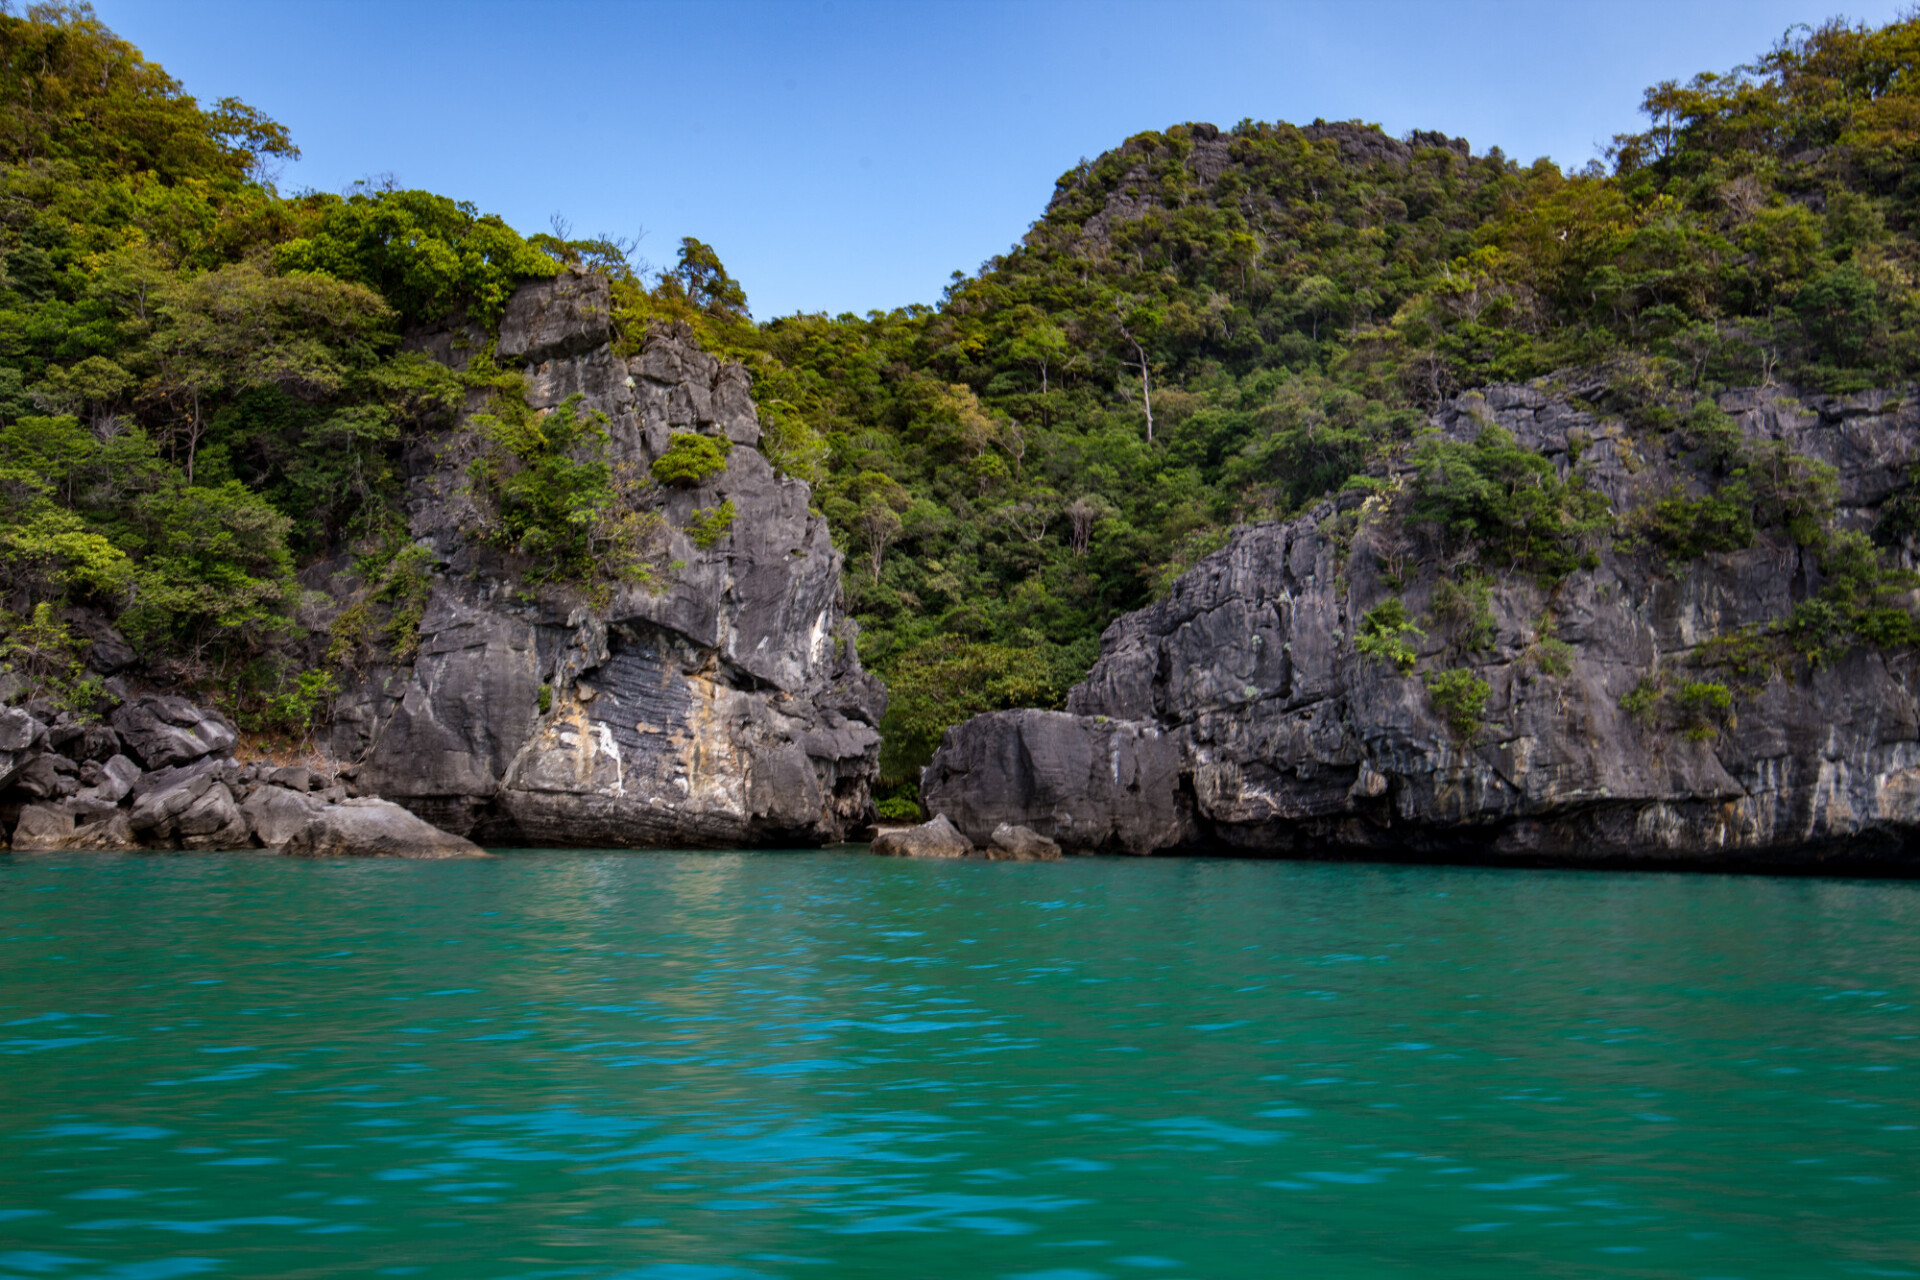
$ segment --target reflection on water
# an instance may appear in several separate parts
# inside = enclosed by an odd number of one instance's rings
[[[1920,1276],[1920,884],[1176,861],[936,865],[824,854],[515,854],[483,864],[317,864],[253,857],[0,856],[0,1277],[322,1276],[728,1278],[777,1277],[1702,1277]]]

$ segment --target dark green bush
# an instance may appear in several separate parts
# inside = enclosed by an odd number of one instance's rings
[[[1471,444],[1429,439],[1415,454],[1417,473],[1411,520],[1437,526],[1451,542],[1479,547],[1482,553],[1509,567],[1526,568],[1550,578],[1560,578],[1585,564],[1584,542],[1608,523],[1608,508],[1604,496],[1575,479],[1561,480],[1549,459],[1520,447],[1508,430],[1489,423]]]
[[[1486,705],[1490,695],[1490,685],[1468,668],[1456,668],[1427,674],[1425,681],[1431,703],[1457,737],[1471,739],[1482,726]]]
[[[681,487],[696,487],[725,470],[731,442],[727,438],[688,433],[673,433],[668,448],[652,465],[651,472],[656,481]]]

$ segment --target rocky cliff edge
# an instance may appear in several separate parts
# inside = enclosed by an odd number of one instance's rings
[[[839,594],[841,560],[803,482],[778,475],[763,453],[747,370],[705,354],[680,325],[653,335],[634,356],[615,354],[607,281],[588,274],[522,286],[504,314],[493,358],[503,369],[524,369],[530,406],[544,413],[577,396],[580,411],[605,414],[608,460],[633,478],[635,511],[657,520],[656,578],[599,593],[530,587],[511,561],[474,536],[487,515],[471,467],[484,445],[473,402],[448,436],[423,442],[409,456],[410,532],[437,564],[411,663],[374,667],[338,701],[330,745],[359,793],[392,798],[445,830],[493,843],[578,846],[734,846],[838,841],[869,820],[885,689],[859,665]],[[681,432],[725,439],[726,467],[689,488],[646,483],[649,469]],[[445,364],[461,368],[485,335],[453,329],[416,336],[414,346]],[[349,574],[322,570],[308,579],[340,596],[356,588]],[[730,504],[731,520],[718,531],[695,523]]]
[[[1000,823],[1025,824],[1075,852],[1186,852],[1555,863],[1920,869],[1920,717],[1913,647],[1848,647],[1813,663],[1778,649],[1780,622],[1828,586],[1820,553],[1772,530],[1750,547],[1674,563],[1616,535],[1596,538],[1593,565],[1552,582],[1504,569],[1485,574],[1484,630],[1469,651],[1436,602],[1471,571],[1404,519],[1411,467],[1405,462],[1295,520],[1248,526],[1177,581],[1164,601],[1116,621],[1103,636],[1102,655],[1062,712],[1027,710],[988,714],[951,729],[922,780],[923,803],[979,843]],[[1761,389],[1719,398],[1748,444],[1782,441],[1793,454],[1831,464],[1838,482],[1834,528],[1872,530],[1909,489],[1920,442],[1920,414],[1883,391],[1842,399]],[[1605,496],[1619,532],[1663,495],[1701,490],[1675,442],[1587,412],[1536,387],[1499,387],[1449,403],[1433,422],[1443,438],[1468,442],[1494,424]],[[1405,667],[1357,652],[1353,638],[1371,609],[1396,595],[1413,623]],[[1456,687],[1483,700],[1471,723],[1443,712],[1428,684],[1440,669],[1465,671]]]

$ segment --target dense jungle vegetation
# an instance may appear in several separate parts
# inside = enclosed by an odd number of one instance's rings
[[[710,350],[748,363],[774,462],[807,480],[847,554],[846,593],[867,661],[892,687],[886,767],[905,778],[952,722],[982,708],[1055,703],[1092,660],[1107,621],[1146,602],[1240,521],[1295,512],[1418,441],[1428,409],[1460,388],[1550,376],[1601,407],[1686,431],[1713,390],[1772,381],[1831,391],[1906,384],[1920,367],[1920,20],[1796,29],[1752,64],[1647,90],[1647,127],[1577,174],[1428,133],[1397,140],[1360,123],[1175,125],[1071,168],[1020,245],[952,282],[938,303],[887,313],[752,320],[745,291],[709,246],[688,239],[669,268],[650,272],[617,243],[517,231],[448,196],[366,185],[343,194],[278,191],[274,167],[298,154],[285,129],[236,100],[203,105],[80,5],[41,5],[0,19],[0,585],[13,690],[74,697],[82,612],[113,618],[153,671],[221,696],[250,725],[293,729],[324,713],[334,665],[371,645],[403,651],[431,569],[408,549],[397,505],[401,448],[445,426],[474,389],[511,397],[516,380],[483,360],[459,376],[400,349],[405,330],[456,314],[490,325],[517,283],[574,264],[612,275],[621,342],[636,349],[652,324],[688,322]],[[1568,554],[1557,531],[1594,515],[1572,497],[1536,511],[1470,501],[1498,467],[1533,473],[1493,445],[1440,458],[1462,498],[1426,515],[1545,563]],[[295,568],[349,552],[388,609],[379,633],[308,635]],[[1666,513],[1694,555],[1766,517],[1767,494],[1728,485],[1714,510]],[[589,459],[558,468],[568,492],[618,497]],[[580,524],[563,502],[547,522]]]

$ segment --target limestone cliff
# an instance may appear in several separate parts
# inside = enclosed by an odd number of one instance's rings
[[[701,352],[683,328],[655,335],[631,358],[615,354],[606,281],[572,274],[522,287],[505,312],[494,357],[503,368],[524,368],[532,407],[547,411],[578,395],[581,409],[605,414],[612,463],[642,478],[675,433],[692,432],[730,440],[725,469],[689,489],[645,484],[638,505],[660,518],[659,575],[602,593],[528,586],[508,560],[472,536],[481,514],[469,467],[481,445],[470,411],[446,438],[422,442],[409,459],[411,533],[439,565],[410,664],[374,669],[339,701],[331,742],[360,792],[394,799],[447,830],[492,842],[600,846],[710,846],[838,841],[867,820],[885,690],[860,668],[839,598],[840,558],[803,482],[780,476],[755,446],[761,436],[745,370]],[[417,336],[416,348],[457,367],[484,336],[455,330]],[[706,546],[688,532],[690,520],[731,502],[732,523]]]
[[[1398,516],[1411,475],[1405,462],[1383,469],[1375,492],[1351,491],[1294,520],[1249,526],[1179,580],[1161,603],[1117,620],[1103,636],[1102,656],[1062,712],[1012,711],[979,717],[950,731],[922,780],[922,801],[980,843],[999,822],[1026,824],[1071,850],[1510,860],[1533,863],[1920,867],[1920,674],[1912,648],[1849,646],[1819,662],[1742,659],[1727,637],[1761,642],[1827,583],[1820,554],[1775,530],[1752,547],[1674,563],[1618,536],[1597,538],[1594,566],[1551,582],[1502,568],[1490,573],[1488,632],[1469,652],[1434,618],[1436,597],[1462,569]],[[1776,441],[1836,468],[1838,529],[1873,529],[1920,457],[1920,413],[1882,392],[1840,399],[1766,390],[1731,392],[1719,400],[1748,442]],[[1470,441],[1494,423],[1604,495],[1621,530],[1658,497],[1697,482],[1658,433],[1636,433],[1532,387],[1501,387],[1450,402],[1433,422],[1444,437]],[[1407,669],[1357,652],[1353,639],[1369,610],[1393,594],[1417,622]],[[1423,678],[1441,668],[1463,668],[1487,687],[1477,724],[1448,723]],[[1693,687],[1728,697],[1684,725],[1644,715],[1651,690]]]

